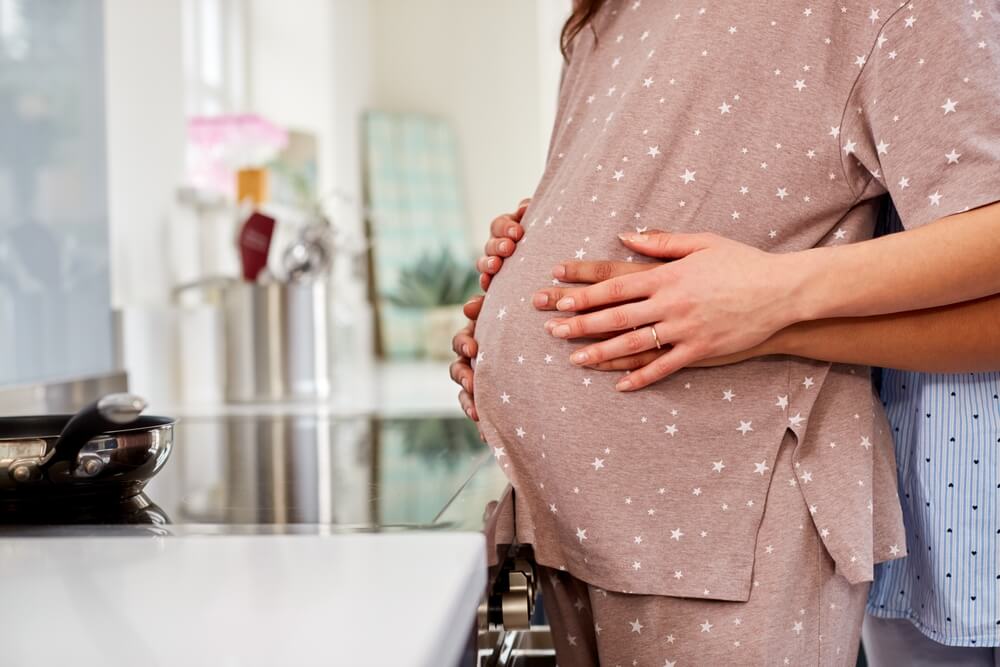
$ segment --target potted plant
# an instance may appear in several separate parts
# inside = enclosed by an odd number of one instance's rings
[[[425,356],[435,359],[449,359],[455,355],[451,347],[451,338],[466,322],[461,306],[478,290],[478,274],[471,262],[467,263],[458,263],[446,247],[436,254],[425,253],[412,266],[402,269],[399,275],[397,291],[386,296],[393,304],[400,307],[421,309],[423,313],[423,351]]]

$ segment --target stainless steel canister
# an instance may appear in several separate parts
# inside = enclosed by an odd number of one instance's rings
[[[323,399],[331,394],[331,355],[329,281],[324,279],[315,281],[262,284],[231,282],[223,288],[226,371],[226,399],[237,402],[272,401],[295,399]]]

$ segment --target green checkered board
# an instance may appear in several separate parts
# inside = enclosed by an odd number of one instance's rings
[[[437,253],[443,247],[449,248],[455,258],[475,261],[469,256],[464,220],[465,214],[456,137],[450,125],[442,119],[420,114],[371,111],[365,116],[366,162],[365,169],[379,327],[382,350],[387,358],[418,356],[423,346],[422,335],[423,310],[397,307],[384,297],[396,289],[400,271],[428,252]]]

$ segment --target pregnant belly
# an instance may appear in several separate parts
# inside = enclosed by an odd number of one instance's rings
[[[639,392],[623,393],[613,389],[622,371],[600,371],[576,366],[568,360],[573,351],[593,341],[557,339],[546,332],[543,324],[556,313],[538,310],[531,304],[534,291],[553,284],[551,269],[559,262],[576,257],[623,260],[631,253],[618,242],[615,227],[560,230],[538,221],[492,281],[475,330],[481,356],[475,361],[475,401],[485,431],[510,476],[544,475],[536,460],[543,452],[548,462],[554,456],[582,471],[620,466],[620,471],[662,462],[667,444],[674,453],[673,463],[692,462],[737,445],[746,448],[750,441],[779,442],[786,426],[784,413],[752,416],[722,398],[726,391],[742,392],[742,404],[746,407],[751,395],[776,396],[787,393],[786,367],[782,361],[758,361],[712,369],[687,369]],[[753,421],[753,432],[745,432],[741,442],[733,440],[741,421]],[[694,437],[699,446],[683,452]],[[634,261],[651,261],[636,256]]]
[[[617,589],[701,596],[704,586],[697,577],[674,579],[676,570],[694,571],[692,564],[706,562],[749,578],[755,537],[776,454],[790,421],[779,397],[789,398],[789,367],[785,361],[758,360],[712,369],[687,369],[640,391],[625,393],[613,389],[622,372],[597,371],[572,365],[568,355],[587,342],[555,339],[542,327],[553,311],[537,311],[530,301],[535,290],[552,284],[551,269],[558,262],[582,254],[585,259],[624,259],[627,254],[611,229],[567,230],[548,234],[544,227],[530,231],[491,283],[475,331],[482,355],[475,362],[475,399],[483,432],[500,466],[515,487],[517,539],[534,545],[536,558],[541,563],[570,570],[586,580]],[[724,588],[719,582],[712,593],[724,599],[739,599],[742,588]]]

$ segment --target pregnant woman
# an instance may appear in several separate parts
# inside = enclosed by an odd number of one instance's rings
[[[994,16],[952,3],[801,8],[778,2],[733,13],[682,2],[581,3],[567,27],[568,61],[546,173],[527,211],[517,252],[493,278],[476,328],[475,407],[482,431],[515,488],[517,538],[534,546],[536,560],[551,570],[543,579],[562,660],[568,664],[709,664],[734,657],[747,664],[851,664],[873,564],[904,554],[889,430],[865,367],[768,356],[714,368],[683,368],[700,359],[750,348],[793,321],[838,315],[866,315],[953,303],[1000,291],[996,276],[982,272],[991,248],[965,242],[976,229],[997,231],[997,215],[974,211],[949,221],[960,243],[941,246],[940,225],[852,247],[845,244],[870,238],[880,196],[890,193],[909,229],[995,200],[996,132],[989,117],[997,102],[995,73],[983,50],[996,49]],[[567,257],[617,260],[643,269],[585,290],[563,290],[573,268],[558,262]],[[654,348],[662,351],[653,363],[623,379],[591,368],[595,363]],[[964,252],[954,274],[929,284],[919,272],[934,253]],[[648,225],[683,232],[715,232],[721,236],[634,236],[623,246],[618,235],[644,231]],[[598,312],[552,321],[544,308],[558,302],[559,310]],[[627,334],[596,346],[576,341],[620,331]],[[732,315],[727,335],[719,328],[718,311]],[[653,257],[682,260],[649,268]],[[896,261],[871,261],[888,252]]]

